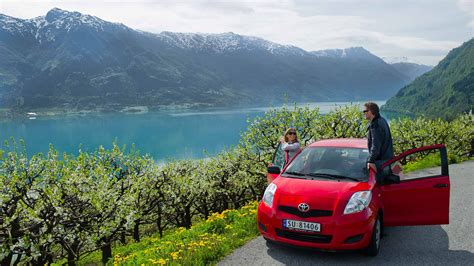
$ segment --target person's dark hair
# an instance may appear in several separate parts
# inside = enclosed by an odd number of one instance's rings
[[[375,116],[379,116],[379,107],[376,103],[372,102],[368,102],[364,104],[364,105],[367,109],[368,110]]]

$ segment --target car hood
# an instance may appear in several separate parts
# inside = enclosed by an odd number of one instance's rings
[[[366,182],[356,182],[345,180],[338,181],[336,180],[312,180],[292,178],[278,177],[274,182],[277,186],[276,195],[278,195],[278,199],[279,205],[293,205],[305,202],[311,204],[315,207],[317,206],[319,209],[334,210],[340,201],[347,202],[353,194],[358,191],[371,190],[371,185]]]

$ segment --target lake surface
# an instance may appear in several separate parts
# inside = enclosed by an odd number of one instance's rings
[[[101,145],[107,148],[111,147],[115,140],[120,146],[125,145],[129,148],[133,143],[142,154],[148,153],[157,161],[186,158],[203,158],[217,153],[228,147],[238,144],[241,132],[245,131],[247,127],[247,120],[263,115],[270,107],[261,108],[251,108],[185,112],[153,112],[142,114],[125,114],[121,113],[103,114],[92,114],[81,116],[70,116],[38,117],[34,119],[25,119],[0,122],[0,140],[6,140],[13,137],[17,140],[24,139],[28,155],[40,152],[47,153],[50,144],[62,153],[77,154],[80,147],[84,151],[94,151]],[[308,103],[313,107],[318,106],[323,114],[338,106],[349,104],[349,102],[324,102],[322,103]],[[385,102],[376,102],[380,105]],[[357,104],[362,107],[362,102]]]

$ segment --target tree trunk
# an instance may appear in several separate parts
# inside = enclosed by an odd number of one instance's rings
[[[102,261],[103,265],[106,265],[109,259],[112,258],[112,253],[111,244],[109,243],[107,244],[106,244],[101,248],[102,252]]]
[[[70,247],[70,250],[68,250],[68,266],[75,266],[76,264],[77,252],[79,252],[79,242],[76,237],[76,239],[73,242]]]
[[[68,251],[68,266],[74,266],[76,265],[75,260],[75,255],[72,251]]]
[[[189,206],[186,206],[185,209],[184,226],[186,229],[190,229],[192,224],[191,221],[191,210]]]
[[[8,256],[7,256],[2,260],[1,261],[1,265],[4,266],[10,266],[13,256],[13,253],[11,252],[9,252]]]
[[[121,231],[120,237],[120,241],[124,246],[126,243],[126,233],[125,229],[122,233]]]
[[[474,139],[471,139],[471,148],[469,152],[469,156],[474,156]]]
[[[16,219],[12,221],[11,228],[11,236],[13,237],[11,245],[15,245],[18,241],[17,239],[20,239],[22,236],[23,235],[19,232],[21,228],[19,220],[19,218],[16,218]],[[3,259],[0,262],[2,266],[10,266],[12,262],[13,258],[13,252],[9,252],[7,256]]]
[[[229,207],[228,198],[225,196],[223,196],[222,199],[222,204],[223,210],[220,211],[223,211],[229,209]]]
[[[206,207],[208,206],[204,206],[204,214],[206,221],[208,219],[209,215],[209,208]]]
[[[43,248],[40,252],[41,255],[32,261],[32,265],[47,265],[47,262],[52,259],[50,259],[51,255],[49,254],[49,250],[45,248]],[[16,264],[16,262],[20,260],[21,258],[21,256],[18,256],[17,261],[16,261],[14,265]]]
[[[163,231],[164,229],[162,225],[162,211],[161,207],[158,207],[158,217],[156,221],[156,223],[160,236],[161,239],[163,236]]]
[[[156,219],[156,223],[160,236],[161,239],[163,236],[163,229],[161,225],[161,219],[159,216],[157,220]]]
[[[134,233],[133,235],[134,239],[136,242],[140,242],[139,228],[140,222],[141,220],[139,219],[135,221],[134,228]]]

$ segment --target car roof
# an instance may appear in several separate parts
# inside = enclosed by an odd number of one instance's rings
[[[362,148],[367,149],[368,147],[367,139],[357,138],[340,138],[336,139],[331,139],[321,140],[313,143],[308,147],[337,147],[356,148]]]

